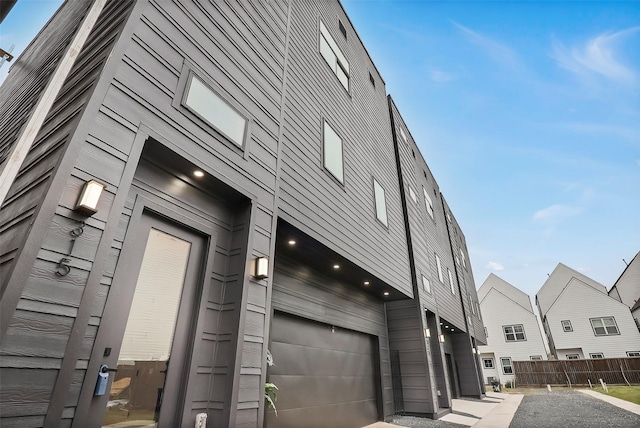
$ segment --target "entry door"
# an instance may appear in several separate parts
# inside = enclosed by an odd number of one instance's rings
[[[115,284],[111,292],[116,294],[109,302],[111,314],[117,313],[112,306],[121,305],[125,309],[117,319],[103,319],[120,345],[114,347],[117,357],[116,372],[111,374],[113,380],[108,384],[106,410],[101,425],[105,427],[178,427],[184,404],[184,394],[188,377],[188,367],[191,344],[197,316],[197,298],[202,281],[201,273],[204,260],[205,238],[193,232],[148,213],[143,213],[139,226],[133,233],[129,233],[121,258],[127,258],[121,264],[131,272],[117,272],[116,276],[122,284]]]

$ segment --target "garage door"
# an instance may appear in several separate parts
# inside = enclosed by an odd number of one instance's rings
[[[267,417],[268,428],[301,427],[331,427],[358,428],[372,423],[378,420],[375,382],[376,376],[373,353],[374,338],[368,335],[292,316],[276,313],[272,322],[271,342],[270,349],[276,364],[269,369],[269,380],[278,386],[277,417],[270,411]]]

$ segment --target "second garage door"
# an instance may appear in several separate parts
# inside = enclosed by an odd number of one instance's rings
[[[269,369],[269,381],[278,385],[277,416],[269,412],[266,423],[269,428],[300,427],[331,427],[358,428],[378,421],[378,409],[376,397],[376,374],[373,354],[375,338],[369,335],[276,312],[272,322],[271,342],[270,349],[276,364]]]

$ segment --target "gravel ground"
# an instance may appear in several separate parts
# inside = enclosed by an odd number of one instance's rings
[[[467,426],[438,420],[434,420],[427,418],[423,418],[411,416],[404,416],[394,415],[392,421],[389,422],[406,427],[415,428],[468,428]]]
[[[617,428],[640,428],[640,416],[617,407],[603,401],[575,391],[554,391],[550,393],[544,389],[534,392],[528,392],[524,397],[511,423],[509,428],[604,428],[608,427]]]

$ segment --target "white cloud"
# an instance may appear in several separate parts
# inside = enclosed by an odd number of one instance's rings
[[[582,208],[567,205],[563,204],[556,204],[545,208],[534,213],[533,218],[534,222],[547,223],[552,223],[556,222],[572,217],[579,215],[582,211]]]
[[[557,61],[560,66],[569,70],[579,75],[586,76],[594,74],[603,76],[609,79],[622,83],[634,83],[637,79],[637,72],[623,64],[616,58],[617,54],[615,50],[617,44],[627,37],[639,31],[640,31],[640,25],[614,33],[603,33],[589,40],[582,45],[569,48],[558,42],[554,42],[552,57]]]
[[[456,79],[456,75],[453,73],[445,71],[435,68],[431,68],[427,70],[429,78],[434,82],[439,83],[446,83],[452,81]]]
[[[505,269],[503,265],[499,263],[491,261],[490,260],[486,266],[486,268],[494,271],[502,271]]]
[[[506,45],[462,25],[454,21],[451,21],[458,29],[462,31],[468,41],[482,48],[494,61],[513,68],[521,68],[521,62],[516,52]]]

